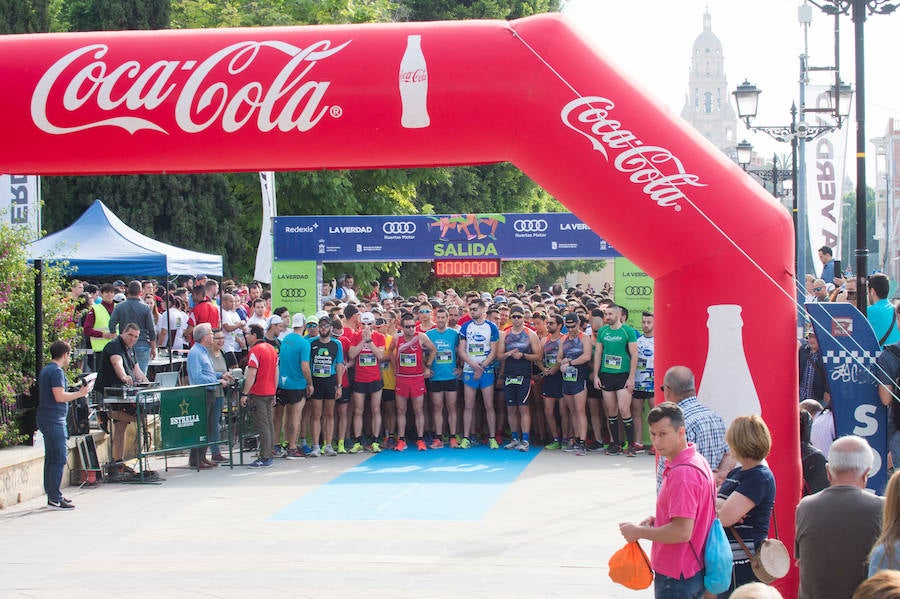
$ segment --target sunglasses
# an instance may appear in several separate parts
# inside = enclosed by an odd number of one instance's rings
[[[510,316],[513,319],[522,319],[525,317],[521,314],[514,314]]]
[[[382,326],[386,324],[386,320],[384,319],[376,319],[375,324],[377,326]]]
[[[427,309],[426,309],[419,310],[418,314],[430,314],[431,312],[431,310]]]

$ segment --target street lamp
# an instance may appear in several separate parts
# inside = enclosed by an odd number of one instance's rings
[[[761,90],[746,80],[733,92],[739,118],[743,120],[749,130],[763,132],[779,142],[791,143],[791,188],[793,192],[792,210],[795,230],[797,267],[795,274],[799,278],[801,270],[805,270],[806,244],[805,223],[798,219],[798,201],[805,202],[805,198],[799,198],[798,189],[797,154],[799,141],[810,141],[825,133],[838,129],[848,115],[853,91],[845,84],[836,84],[829,95],[830,108],[816,110],[827,110],[835,116],[837,123],[833,125],[810,125],[803,120],[797,121],[798,110],[794,102],[790,108],[791,120],[789,125],[779,126],[755,126],[750,123],[757,115],[758,101]]]
[[[856,114],[857,133],[856,138],[856,212],[857,244],[856,252],[857,306],[862,313],[866,314],[866,279],[868,250],[866,235],[866,181],[865,158],[866,143],[865,134],[865,87],[864,64],[864,24],[868,15],[883,14],[890,14],[900,7],[900,3],[882,0],[808,0],[826,14],[837,16],[850,14],[854,25],[855,83],[857,93]]]

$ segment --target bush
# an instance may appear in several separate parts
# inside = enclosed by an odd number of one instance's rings
[[[34,382],[36,353],[34,344],[35,318],[35,270],[28,263],[25,249],[28,240],[24,231],[0,223],[0,447],[14,445],[24,440],[31,431],[20,431],[14,415],[19,397],[29,397]],[[72,342],[79,334],[75,321],[74,304],[66,292],[65,263],[55,266],[48,266],[45,261],[42,290],[44,354],[40,361],[43,366],[49,359],[49,346],[54,340],[61,339]]]

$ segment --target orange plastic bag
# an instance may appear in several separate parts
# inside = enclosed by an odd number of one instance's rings
[[[638,542],[630,542],[613,554],[609,560],[609,575],[612,581],[634,590],[640,590],[648,588],[653,583],[653,572],[648,557]]]

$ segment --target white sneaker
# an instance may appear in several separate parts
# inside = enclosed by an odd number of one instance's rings
[[[520,446],[520,441],[517,439],[512,439],[512,441],[504,446],[504,449],[511,450],[518,449]]]
[[[337,455],[336,451],[333,448],[331,444],[327,444],[322,451],[322,452],[325,456],[332,457]]]
[[[530,442],[528,441],[522,441],[517,449],[522,452],[528,452],[530,448]]]
[[[317,444],[308,455],[309,458],[315,458],[320,457],[321,453],[320,448]]]
[[[284,458],[288,455],[286,450],[283,446],[277,445],[273,448],[272,458]]]

